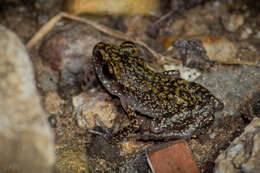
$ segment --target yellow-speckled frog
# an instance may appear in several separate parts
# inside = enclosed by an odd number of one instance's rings
[[[130,42],[123,42],[120,46],[103,43],[101,42],[96,45],[93,50],[93,60],[95,69],[98,77],[104,86],[110,93],[119,97],[123,108],[127,114],[130,121],[129,125],[118,130],[118,132],[110,134],[108,139],[113,142],[118,141],[141,128],[142,122],[136,118],[137,114],[145,115],[152,119],[148,129],[140,134],[139,138],[146,140],[166,140],[190,137],[196,130],[212,122],[214,118],[214,112],[223,108],[223,104],[204,87],[199,84],[193,82],[189,82],[179,77],[179,72],[174,70],[158,73],[151,70],[138,55],[138,51],[134,43]]]

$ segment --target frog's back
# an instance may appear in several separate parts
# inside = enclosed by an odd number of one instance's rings
[[[153,76],[154,78],[152,84],[150,81],[146,82],[143,81],[141,86],[139,83],[138,87],[131,91],[131,90],[128,91],[133,100],[133,104],[135,109],[141,113],[147,115],[151,117],[158,117],[164,115],[171,115],[185,112],[196,108],[197,109],[201,108],[206,105],[211,103],[212,101],[218,103],[218,101],[207,89],[202,86],[198,84],[193,82],[189,82],[183,79],[179,78],[174,78],[162,79],[162,77],[158,74]]]

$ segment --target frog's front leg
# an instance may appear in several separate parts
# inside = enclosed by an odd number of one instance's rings
[[[141,132],[143,133],[139,133],[134,136],[137,140],[145,140],[143,141],[150,140],[161,140],[166,141],[174,139],[174,140],[183,138],[185,139],[190,138],[196,129],[194,125],[192,124],[186,126],[186,127],[178,125],[177,126],[173,125],[167,125],[166,121],[170,120],[168,119],[170,118],[164,118],[160,119],[154,119],[152,120],[150,125],[149,130],[143,131]]]

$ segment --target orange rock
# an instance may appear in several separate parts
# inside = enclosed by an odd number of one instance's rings
[[[150,154],[149,155],[149,159],[151,163],[151,165],[156,173],[199,173],[198,166],[197,168],[196,164],[193,159],[190,151],[185,141],[181,140],[182,141],[177,141],[177,143],[175,143],[167,147],[157,151]]]

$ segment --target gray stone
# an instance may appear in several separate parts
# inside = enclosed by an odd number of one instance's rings
[[[260,85],[260,68],[251,67],[247,66],[239,66],[237,67],[228,67],[220,69],[217,71],[212,71],[209,73],[201,75],[201,77],[194,81],[201,84],[211,91],[215,96],[224,102],[224,107],[223,111],[225,116],[236,116],[241,115],[237,109],[237,105],[239,105],[243,102],[243,98],[250,92],[256,91]],[[215,112],[216,119],[223,118],[222,112]]]
[[[227,150],[220,154],[215,162],[216,163],[215,172],[216,173],[242,173],[240,172],[247,173],[259,173],[260,171],[260,120],[259,118],[255,118],[245,129],[244,133],[234,140],[228,148]]]
[[[47,121],[47,117],[43,110],[40,102],[40,98],[36,89],[35,84],[34,73],[32,65],[25,48],[23,44],[13,32],[0,25],[0,104],[0,172],[17,173],[31,173],[35,172],[42,173],[46,173],[51,172],[55,159],[54,150],[54,140],[49,126]]]

